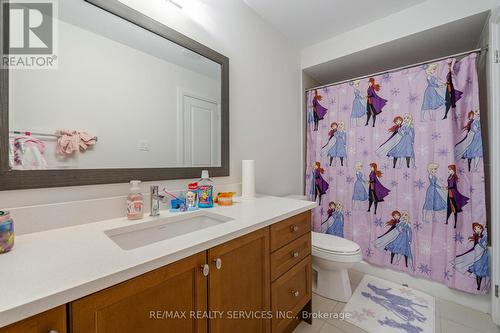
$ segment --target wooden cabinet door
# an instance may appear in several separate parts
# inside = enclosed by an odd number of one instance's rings
[[[200,268],[206,263],[206,252],[203,252],[145,274],[78,300],[71,303],[71,333],[135,333],[139,332],[150,333],[207,333],[207,320],[191,318],[190,311],[206,311],[207,299],[207,281]]]
[[[47,333],[51,332],[60,333],[66,333],[66,305],[63,305],[47,311],[0,329],[0,333]]]
[[[210,249],[208,257],[210,266],[208,307],[213,319],[209,319],[210,332],[223,333],[262,333],[270,331],[270,283],[269,260],[270,256],[269,249],[269,228],[265,228]],[[217,260],[220,265],[218,270]]]

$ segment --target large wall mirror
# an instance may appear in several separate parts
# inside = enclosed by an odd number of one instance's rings
[[[57,52],[57,68],[41,69],[2,69],[1,150],[0,160],[1,164],[0,189],[10,189],[126,182],[133,178],[145,180],[159,180],[197,177],[202,169],[208,169],[213,176],[229,176],[229,161],[228,58],[139,13],[116,0],[65,0],[57,2],[56,34]],[[11,8],[2,6],[4,24],[16,12]],[[3,38],[15,38],[12,23],[9,31],[4,31]],[[9,53],[4,47],[3,56]],[[167,5],[164,10],[174,10]]]

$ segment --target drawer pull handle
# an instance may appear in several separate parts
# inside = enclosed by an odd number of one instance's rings
[[[297,225],[294,225],[290,227],[291,232],[297,232],[299,228]]]
[[[201,270],[203,274],[205,277],[209,275],[210,269],[209,265],[207,264],[205,264],[201,266]]]
[[[215,258],[217,259],[213,259],[213,261],[217,270],[220,270],[222,266],[222,260],[219,258]]]
[[[292,290],[291,292],[294,297],[298,297],[300,293],[298,292],[300,291],[294,290],[296,291]]]
[[[295,258],[299,257],[299,251],[294,251],[296,252],[292,252],[291,255],[294,259]]]
[[[51,330],[47,333],[59,333],[59,332],[55,330]]]

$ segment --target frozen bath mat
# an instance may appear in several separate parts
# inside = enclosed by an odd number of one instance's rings
[[[419,291],[377,278],[367,275],[365,275],[342,312],[351,314],[345,319],[349,322],[371,333],[435,333],[435,303],[433,297]]]

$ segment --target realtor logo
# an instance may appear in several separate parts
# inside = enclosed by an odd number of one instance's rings
[[[56,39],[57,5],[53,0],[14,0],[8,1],[2,0],[2,9],[3,45],[2,67],[12,69],[48,69],[57,67],[57,57],[55,53],[56,47],[55,43]]]

